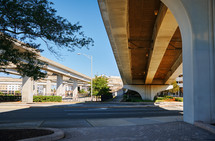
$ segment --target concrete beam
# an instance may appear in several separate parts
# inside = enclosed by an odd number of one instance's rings
[[[128,32],[128,18],[127,14],[128,8],[128,1],[126,0],[116,0],[112,1],[102,0],[98,0],[99,5],[104,24],[109,38],[114,55],[124,84],[131,84],[132,82],[131,69],[130,56],[130,52],[128,48],[128,36],[127,38]]]
[[[154,99],[154,95],[155,97],[159,91],[160,92],[165,90],[170,86],[168,85],[124,85],[123,88],[131,90],[138,92],[141,96],[143,100],[152,100]]]
[[[151,84],[159,66],[161,62],[167,48],[171,39],[175,32],[178,26],[178,24],[176,20],[171,12],[165,5],[161,5],[161,6],[154,28],[152,39],[154,41],[152,45],[152,49],[150,52],[148,65],[147,74],[145,82],[145,84]]]
[[[170,84],[174,81],[175,81],[177,77],[181,74],[182,74],[183,70],[182,72],[183,68],[182,59],[182,53],[177,60],[175,62],[168,73],[165,79],[164,80],[164,84]]]

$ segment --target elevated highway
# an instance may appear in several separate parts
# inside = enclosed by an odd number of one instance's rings
[[[202,121],[208,123],[214,123],[215,121],[215,63],[215,17],[215,0],[98,0],[99,5],[104,24],[108,35],[119,70],[124,83],[124,87],[139,92],[143,99],[153,99],[154,95],[158,92],[165,89],[183,70],[184,108],[184,121],[191,123],[198,121]]]
[[[127,0],[107,1],[99,1],[102,16],[112,47],[120,73],[124,83],[124,87],[139,92],[143,99],[148,99],[153,100],[154,96],[160,91],[164,90],[175,80],[178,75],[182,73],[182,42],[180,30],[177,22],[170,10],[159,0],[146,1],[142,0],[125,1]]]
[[[48,65],[46,65],[41,69],[47,72],[47,77],[45,78],[46,84],[46,94],[51,94],[51,81],[56,81],[56,91],[57,95],[61,96],[65,95],[65,88],[67,84],[64,82],[66,81],[73,85],[73,96],[76,97],[77,97],[78,91],[78,84],[80,84],[89,83],[91,80],[91,78],[74,70],[54,61],[42,56],[39,53],[39,60],[46,63]],[[32,103],[33,101],[33,94],[35,94],[37,90],[36,91],[37,86],[37,82],[35,82],[32,78],[25,76],[22,79],[22,102],[28,103]],[[12,74],[19,75],[21,75],[16,71],[16,67],[15,65],[5,66],[7,72]],[[20,46],[20,44],[19,43],[15,43],[15,48],[17,48],[21,51],[25,51],[27,48]]]

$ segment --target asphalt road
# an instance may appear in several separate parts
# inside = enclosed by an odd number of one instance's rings
[[[0,121],[3,122],[9,120],[15,120],[13,121],[22,120],[48,120],[69,119],[89,119],[94,118],[92,119],[99,118],[121,118],[138,117],[142,117],[163,116],[173,116],[182,115],[180,110],[166,110],[159,107],[138,107],[140,108],[134,107],[109,108],[99,107],[90,107],[92,108],[84,107],[43,107],[39,108],[33,108],[19,109],[11,111],[6,112],[2,109],[0,107]]]

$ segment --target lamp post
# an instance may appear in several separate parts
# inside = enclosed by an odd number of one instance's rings
[[[91,60],[91,101],[93,101],[93,80],[92,82],[93,78],[93,73],[92,66],[93,60],[93,56],[92,56],[85,54],[78,53],[78,55],[83,55],[87,57],[87,58]]]

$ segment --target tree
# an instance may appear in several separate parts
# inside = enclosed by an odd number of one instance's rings
[[[175,93],[179,91],[179,87],[176,81],[175,81],[171,84],[173,85],[173,89],[170,90],[170,92]]]
[[[48,50],[57,56],[60,54],[55,50],[55,47],[61,48],[65,48],[69,51],[73,51],[77,48],[82,48],[84,47],[89,48],[89,45],[93,45],[93,39],[86,36],[84,34],[81,30],[82,26],[79,25],[79,23],[72,24],[67,20],[60,16],[56,15],[56,10],[52,7],[53,3],[46,0],[0,0],[0,71],[7,72],[5,66],[12,64],[17,66],[17,71],[23,76],[27,76],[35,78],[33,79],[38,79],[45,76],[47,74],[40,69],[46,64],[38,60],[39,52],[44,51],[40,48],[40,44],[35,43],[36,40],[40,40],[44,41]],[[25,51],[21,51],[14,45],[17,44],[27,49]]]
[[[108,95],[112,93],[108,92],[110,91],[110,89],[108,85],[108,78],[105,76],[95,76],[95,78],[93,80],[93,95],[98,96],[104,95]]]

